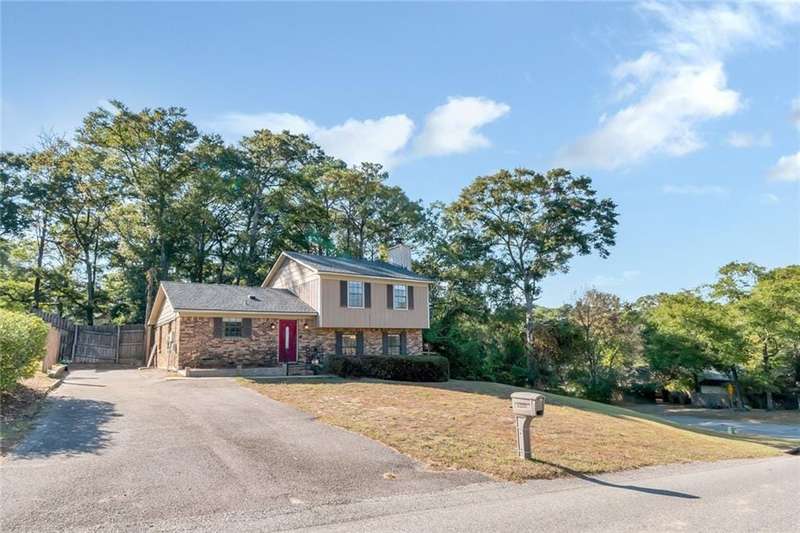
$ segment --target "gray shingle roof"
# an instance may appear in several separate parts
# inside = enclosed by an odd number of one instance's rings
[[[406,269],[383,261],[372,261],[341,257],[332,257],[296,252],[283,252],[289,257],[311,266],[320,272],[342,274],[405,279],[423,281],[434,281],[429,278]]]
[[[175,309],[220,311],[288,313],[298,313],[317,314],[314,309],[287,289],[266,288],[216,284],[169,282],[161,282],[171,304]]]

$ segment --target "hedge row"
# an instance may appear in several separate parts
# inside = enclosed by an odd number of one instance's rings
[[[417,356],[390,356],[382,355],[348,356],[334,355],[329,358],[329,370],[333,373],[343,377],[369,377],[381,379],[403,381],[430,382],[440,382],[449,380],[449,360],[442,356],[423,355]]]
[[[6,392],[14,388],[19,380],[33,375],[45,351],[48,327],[40,318],[29,314],[0,309],[0,392]]]

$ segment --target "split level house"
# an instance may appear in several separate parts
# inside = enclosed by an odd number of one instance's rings
[[[411,249],[401,244],[389,250],[389,262],[325,256],[293,252],[282,252],[260,287],[215,284],[164,282],[160,284],[147,324],[153,333],[153,355],[156,367],[173,370],[188,368],[270,367],[332,354],[356,355],[405,354],[412,355],[422,353],[422,330],[429,327],[429,279],[411,271]]]

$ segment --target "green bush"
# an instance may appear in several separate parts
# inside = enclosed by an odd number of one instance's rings
[[[331,372],[343,377],[369,377],[381,379],[403,381],[430,382],[440,382],[449,380],[449,360],[442,356],[423,355],[417,356],[347,356],[335,355],[330,357],[329,368]]]
[[[44,355],[48,330],[48,326],[38,317],[24,313],[0,309],[0,392],[5,392],[14,388],[19,380],[33,375],[39,361]]]

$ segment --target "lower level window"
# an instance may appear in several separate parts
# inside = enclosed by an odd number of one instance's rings
[[[357,355],[357,336],[354,334],[342,334],[342,355]]]
[[[387,337],[387,347],[388,355],[400,355],[400,334],[388,334]]]
[[[223,318],[223,337],[242,337],[242,319]]]

